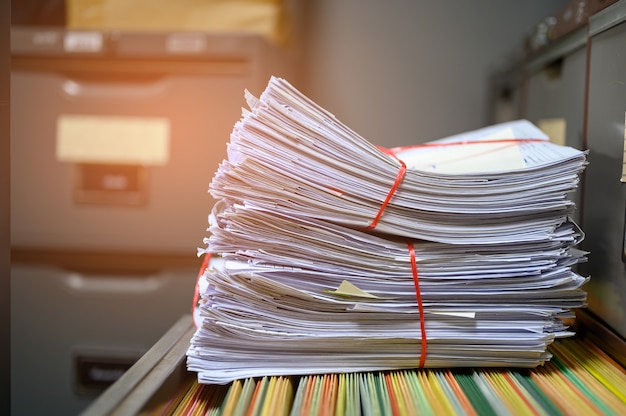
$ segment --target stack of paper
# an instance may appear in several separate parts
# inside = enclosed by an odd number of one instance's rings
[[[585,254],[573,247],[582,240],[582,232],[567,216],[575,208],[567,194],[575,190],[586,161],[586,153],[550,143],[542,132],[526,120],[508,123],[409,148],[382,149],[370,144],[283,80],[273,77],[259,99],[247,94],[249,108],[234,127],[226,159],[215,174],[210,189],[217,201],[211,214],[205,252],[221,258],[206,271],[201,281],[198,329],[188,351],[188,366],[205,383],[224,383],[241,378],[270,375],[347,372],[424,367],[493,366],[535,367],[551,358],[546,347],[557,337],[571,335],[561,319],[571,317],[571,310],[585,305],[585,292],[580,288],[586,279],[571,271],[574,264],[585,260]]]

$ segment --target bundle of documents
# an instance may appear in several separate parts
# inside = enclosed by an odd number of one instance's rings
[[[209,189],[217,201],[209,218],[209,236],[199,254],[210,255],[212,260],[199,282],[198,328],[187,354],[187,368],[198,373],[199,382],[221,384],[248,377],[303,374],[342,373],[426,367],[536,367],[551,358],[547,348],[556,338],[572,335],[563,320],[573,317],[572,309],[585,306],[584,278],[571,269],[587,255],[575,248],[584,234],[568,216],[575,207],[567,195],[575,190],[586,163],[586,152],[550,143],[546,135],[526,120],[506,123],[412,147],[385,150],[368,142],[280,78],[272,78],[259,99],[246,92],[249,107],[234,127],[228,147],[228,159],[219,166]]]

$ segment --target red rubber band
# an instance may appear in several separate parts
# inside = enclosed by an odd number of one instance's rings
[[[401,165],[396,177],[394,183],[382,204],[378,212],[372,221],[367,228],[369,230],[373,230],[377,225],[386,207],[399,187],[405,175],[407,168],[405,163],[399,159],[397,159]]]
[[[390,149],[378,146],[378,149],[398,160],[401,165],[393,185],[375,217],[367,229],[374,229],[378,223],[386,207],[395,193],[404,177],[407,169],[406,164],[396,156],[396,153],[413,148],[426,147],[431,147],[462,145],[493,143],[511,143],[530,142],[547,141],[543,139],[530,138],[526,139],[503,139],[488,141],[471,141],[440,143],[427,143]],[[407,242],[409,252],[413,279],[416,291],[416,297],[420,319],[421,339],[421,350],[419,368],[424,368],[427,350],[427,339],[425,326],[424,311],[419,284],[419,279],[414,246],[412,241]]]
[[[392,156],[403,151],[420,148],[437,147],[462,146],[469,145],[494,144],[494,143],[501,144],[515,144],[526,143],[545,142],[549,142],[549,140],[538,138],[526,138],[522,139],[505,138],[499,139],[479,141],[459,141],[438,143],[434,142],[403,146],[385,149],[386,148],[379,147],[383,152]]]
[[[199,290],[200,280],[208,266],[209,261],[211,256],[210,253],[206,253],[205,255],[199,271],[196,283],[194,290],[194,293],[192,301],[192,318],[194,315],[195,310],[198,305],[199,297]]]
[[[375,229],[386,207],[399,187],[405,175],[407,168],[406,164],[396,156],[396,153],[415,148],[430,147],[459,146],[458,145],[484,144],[501,143],[511,143],[546,142],[548,141],[544,139],[534,138],[529,138],[525,139],[502,139],[483,141],[468,141],[437,143],[426,143],[408,146],[397,147],[389,149],[381,146],[376,146],[379,150],[395,158],[401,165],[393,185],[382,204],[377,214],[366,229],[371,230]]]
[[[409,252],[413,279],[416,291],[416,295],[418,307],[420,321],[421,333],[421,352],[420,357],[419,368],[424,368],[426,356],[427,348],[427,340],[425,326],[424,312],[420,289],[419,288],[419,282],[417,266],[415,253],[414,246],[412,240],[407,242]]]

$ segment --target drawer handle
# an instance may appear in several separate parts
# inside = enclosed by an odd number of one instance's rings
[[[70,273],[64,280],[65,285],[71,290],[85,293],[116,294],[139,294],[152,293],[160,289],[164,283],[163,278],[154,276],[146,277],[95,276],[88,276],[77,273]]]

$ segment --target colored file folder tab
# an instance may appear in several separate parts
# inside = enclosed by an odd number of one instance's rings
[[[626,415],[626,370],[607,356],[594,345],[583,339],[569,338],[557,341],[550,346],[554,358],[543,366],[532,369],[410,369],[394,371],[307,375],[298,377],[265,377],[237,380],[227,385],[214,385],[200,384],[195,381],[181,389],[175,405],[163,410],[159,414],[260,415],[480,415],[560,415],[573,414]]]

